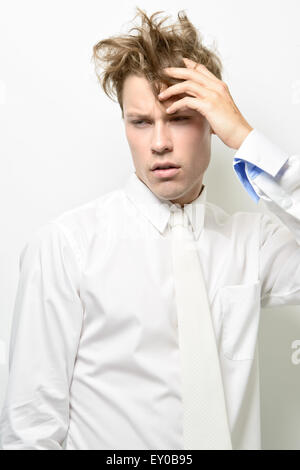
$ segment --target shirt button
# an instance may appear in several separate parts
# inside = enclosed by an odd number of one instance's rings
[[[282,204],[283,208],[287,209],[292,206],[293,202],[292,202],[291,198],[286,198],[282,200]]]

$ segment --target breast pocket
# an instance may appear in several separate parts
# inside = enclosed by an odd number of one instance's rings
[[[221,287],[219,292],[221,305],[222,317],[221,352],[228,358],[232,360],[249,360],[253,359],[255,352],[255,348],[257,340],[260,312],[260,292],[261,288],[260,281],[252,283],[237,285],[229,285]]]

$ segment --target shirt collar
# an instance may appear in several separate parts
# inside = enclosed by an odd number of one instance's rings
[[[126,181],[123,189],[130,200],[157,229],[162,233],[164,232],[168,223],[170,216],[170,207],[176,205],[169,201],[161,199],[149,189],[149,187],[133,172]],[[203,184],[202,190],[199,196],[190,203],[184,205],[184,212],[186,213],[195,233],[195,238],[198,239],[204,224],[205,206],[207,194],[207,187]]]

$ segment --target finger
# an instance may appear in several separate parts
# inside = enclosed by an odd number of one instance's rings
[[[169,67],[164,69],[167,74],[172,76],[183,80],[186,79],[191,79],[191,80],[205,85],[209,89],[220,92],[220,85],[221,81],[217,79],[217,81],[213,80],[209,78],[203,73],[190,68],[182,67],[177,68],[173,67]]]
[[[188,80],[184,81],[174,85],[173,85],[169,87],[158,95],[160,100],[162,101],[163,100],[168,99],[173,95],[185,93],[189,94],[192,96],[196,97],[202,94],[202,96],[206,96],[205,87],[199,84],[199,82],[196,84],[195,82]]]
[[[173,103],[170,107],[166,109],[166,112],[171,114],[179,109],[188,108],[195,110],[199,112],[205,116],[208,110],[207,103],[209,103],[205,100],[200,98],[185,97]]]
[[[188,67],[204,74],[209,78],[210,78],[216,81],[219,81],[218,77],[217,77],[211,72],[210,72],[204,64],[200,64],[188,58],[183,58],[184,61],[187,67]]]

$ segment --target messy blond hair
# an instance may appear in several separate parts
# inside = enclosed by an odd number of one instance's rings
[[[135,17],[140,15],[142,22],[141,26],[135,26],[129,30],[129,33],[136,30],[139,34],[135,35],[130,34],[126,35],[112,36],[99,42],[93,46],[93,53],[92,58],[94,62],[96,75],[106,95],[114,101],[113,96],[116,96],[122,112],[122,119],[124,119],[122,94],[124,81],[127,76],[133,74],[148,79],[155,97],[159,95],[162,83],[168,86],[183,81],[167,75],[163,72],[163,67],[186,67],[182,57],[186,57],[206,66],[217,78],[222,79],[222,63],[217,54],[203,45],[201,35],[192,24],[183,10],[179,11],[178,16],[179,22],[169,26],[161,26],[170,16],[161,19],[158,24],[155,17],[163,11],[154,12],[150,18],[141,8],[136,7],[137,13]],[[98,68],[103,68],[103,72],[98,72]]]

